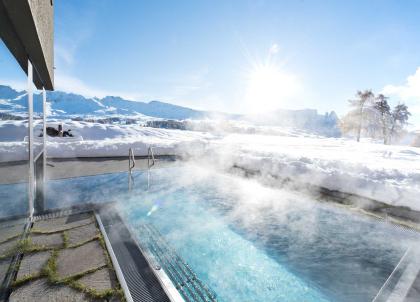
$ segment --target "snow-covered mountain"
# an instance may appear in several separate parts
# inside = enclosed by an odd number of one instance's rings
[[[57,118],[67,118],[73,116],[85,117],[86,116],[99,116],[122,115],[131,116],[144,115],[161,118],[172,119],[202,118],[208,113],[180,106],[170,104],[158,101],[152,101],[147,103],[127,100],[119,97],[109,96],[102,98],[87,98],[81,95],[56,91],[51,92],[47,92],[47,96],[49,116]],[[25,91],[17,91],[8,86],[4,86],[0,85],[0,112],[12,114],[21,114],[27,112],[27,100]],[[42,94],[34,94],[34,113],[42,113]]]
[[[262,117],[256,117],[196,110],[189,108],[157,101],[152,101],[147,103],[143,102],[127,100],[116,96],[109,96],[102,98],[93,97],[89,98],[77,94],[58,91],[47,92],[48,108],[48,113],[49,117],[61,119],[72,118],[78,117],[84,119],[93,117],[97,118],[115,116],[145,118],[149,117],[167,119],[183,120],[188,119],[202,119],[217,116],[227,120],[245,120],[256,124],[278,126],[292,127],[309,131],[315,133],[328,136],[340,137],[340,132],[338,126],[338,118],[334,111],[324,114],[326,115],[318,114],[317,110],[312,109],[298,110],[282,110],[276,111]],[[10,87],[0,85],[0,112],[4,119],[9,119],[8,115],[25,115],[27,111],[27,100],[25,91],[17,91]],[[34,113],[42,113],[42,94],[34,94]]]

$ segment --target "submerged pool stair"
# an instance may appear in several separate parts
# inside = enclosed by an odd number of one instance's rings
[[[418,293],[415,285],[414,284],[420,275],[420,252],[417,247],[411,247],[408,248],[393,271],[384,284],[372,302],[410,302],[418,301]]]
[[[168,274],[175,286],[187,302],[193,301],[196,302],[208,302],[217,301],[215,293],[206,285],[200,280],[189,266],[169,245],[157,229],[149,224],[140,224],[139,229],[142,238],[141,243],[146,250],[155,258],[157,263],[162,266],[163,270]]]

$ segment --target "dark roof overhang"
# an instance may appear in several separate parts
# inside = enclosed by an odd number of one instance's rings
[[[53,40],[53,4],[52,0],[0,0],[0,36],[3,41],[24,71],[27,73],[28,59],[30,60],[33,66],[33,80],[35,85],[39,90],[43,87],[48,90],[54,90],[54,63]]]

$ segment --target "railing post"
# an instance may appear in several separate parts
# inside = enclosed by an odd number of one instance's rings
[[[28,109],[28,141],[29,163],[29,169],[28,173],[29,173],[28,185],[29,191],[28,189],[29,205],[29,217],[32,218],[34,211],[34,191],[35,187],[34,172],[34,168],[33,145],[33,93],[32,89],[33,81],[33,71],[32,64],[28,58],[28,79],[27,83]]]
[[[134,181],[132,174],[132,170],[135,166],[135,161],[134,152],[132,148],[129,148],[129,153],[128,169],[129,167],[128,174],[128,189],[130,192],[132,188],[132,184]]]
[[[151,167],[155,165],[155,160],[154,156],[153,149],[150,145],[148,148],[148,169],[152,168]]]
[[[41,213],[45,211],[45,189],[46,177],[45,179],[46,171],[46,144],[47,140],[46,127],[46,92],[44,86],[42,91],[43,107],[43,132],[42,147],[39,154],[34,158],[35,172],[35,187],[34,212],[36,214]]]
[[[151,167],[155,165],[155,160],[154,156],[153,149],[150,145],[148,148],[148,156],[147,154],[148,160],[148,180],[147,185],[148,191],[150,188],[150,171]]]
[[[46,91],[44,86],[43,91],[43,182],[45,187],[46,175],[46,169],[47,151],[47,135],[46,131],[47,123],[46,102]]]

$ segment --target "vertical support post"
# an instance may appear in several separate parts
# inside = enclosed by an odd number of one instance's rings
[[[35,214],[45,212],[45,182],[46,176],[45,178],[46,172],[46,144],[47,140],[46,127],[46,92],[44,86],[42,91],[43,109],[43,140],[42,147],[40,152],[35,159],[34,165],[35,173],[35,188],[34,211]]]
[[[28,101],[28,141],[29,163],[29,173],[28,186],[29,190],[28,194],[29,200],[29,217],[32,218],[34,211],[34,193],[35,189],[34,170],[33,142],[33,93],[32,89],[33,83],[33,71],[32,64],[28,58],[28,80],[27,85],[28,85],[27,89]]]
[[[46,129],[47,125],[46,106],[46,91],[44,87],[43,90],[43,183],[45,187],[46,175],[46,165],[47,153],[46,155],[47,147],[47,136]],[[43,190],[44,192],[45,194],[45,190]]]

